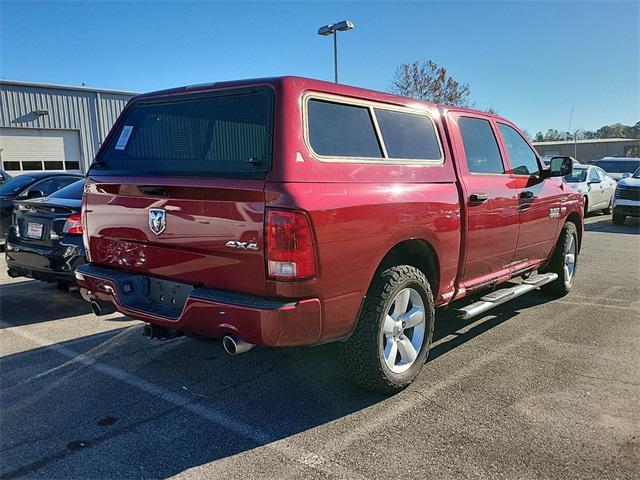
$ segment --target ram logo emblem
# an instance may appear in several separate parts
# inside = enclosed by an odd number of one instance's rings
[[[163,209],[150,209],[149,212],[148,224],[152,232],[158,235],[164,231],[166,226],[166,211]]]

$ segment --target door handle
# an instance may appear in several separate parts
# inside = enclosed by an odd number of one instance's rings
[[[484,193],[472,193],[469,198],[469,203],[473,205],[478,205],[488,200],[488,194]]]
[[[522,191],[520,194],[520,198],[523,199],[530,199],[534,197],[534,193],[531,191]]]
[[[167,197],[168,193],[166,189],[161,186],[147,186],[140,185],[138,188],[140,192],[146,195],[155,196],[160,196]]]

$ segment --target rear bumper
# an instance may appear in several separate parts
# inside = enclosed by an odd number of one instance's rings
[[[76,270],[76,280],[85,299],[113,303],[116,309],[127,316],[153,324],[185,332],[214,337],[221,337],[228,334],[235,334],[250,343],[271,346],[289,346],[314,344],[319,342],[321,333],[321,301],[317,298],[281,301],[263,298],[180,284],[191,289],[183,306],[175,310],[150,304],[141,290],[144,280],[152,278],[90,264],[84,264]]]
[[[28,245],[10,235],[6,242],[5,253],[8,270],[11,276],[23,276],[43,281],[52,282],[60,281],[75,282],[74,270],[80,265],[85,264],[84,250],[81,237],[75,238],[68,243],[61,243],[54,247]]]

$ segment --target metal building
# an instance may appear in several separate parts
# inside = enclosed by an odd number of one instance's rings
[[[598,139],[538,142],[533,143],[540,155],[549,157],[554,156],[570,156],[575,158],[582,163],[591,163],[605,157],[635,157],[640,155],[640,139],[633,139],[612,138],[608,139]]]
[[[127,102],[136,93],[120,91],[5,80],[0,80],[0,168],[14,174],[36,170],[77,171],[86,172],[100,145]]]

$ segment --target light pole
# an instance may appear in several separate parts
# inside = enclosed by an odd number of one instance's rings
[[[317,33],[322,36],[327,36],[333,34],[334,44],[334,73],[335,83],[338,83],[338,62],[337,39],[337,31],[346,31],[354,28],[354,24],[348,20],[344,20],[333,24],[320,27]]]

